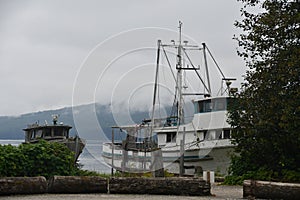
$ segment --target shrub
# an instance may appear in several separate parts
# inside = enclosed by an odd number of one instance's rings
[[[0,177],[25,176],[44,176],[47,178],[54,175],[74,175],[78,170],[76,166],[75,167],[74,153],[72,152],[63,144],[52,142],[47,142],[42,140],[37,143],[33,144],[22,144],[17,147],[10,145],[0,145]]]
[[[300,170],[291,170],[285,169],[280,172],[269,169],[265,167],[262,167],[258,168],[253,165],[249,164],[249,162],[243,161],[242,157],[238,156],[233,156],[232,158],[232,162],[229,171],[230,175],[225,177],[225,179],[224,184],[231,185],[240,185],[242,184],[244,180],[249,179],[261,180],[266,181],[270,181],[291,182],[296,182],[300,183]]]

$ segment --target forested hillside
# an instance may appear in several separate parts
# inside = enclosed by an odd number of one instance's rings
[[[72,126],[71,133],[73,135],[77,134],[76,128],[74,124],[73,116],[72,107],[61,108],[63,109],[42,111],[38,112],[25,114],[18,116],[0,116],[0,139],[24,139],[24,134],[22,129],[27,127],[28,124],[39,123],[39,124],[52,123],[52,114],[59,114],[59,121]],[[100,131],[93,127],[88,127],[89,133],[80,134],[80,137],[87,139],[97,139],[95,138],[90,138],[97,134],[104,134],[110,139],[111,128],[110,127],[116,124],[113,116],[110,110],[108,105],[104,105],[96,104],[96,112],[99,123],[104,133],[97,133]],[[136,123],[140,123],[143,118],[149,118],[149,113],[145,111],[136,111],[131,113],[131,117]],[[88,104],[75,107],[76,111],[78,111],[84,116],[89,117],[92,108],[94,108],[94,104]]]

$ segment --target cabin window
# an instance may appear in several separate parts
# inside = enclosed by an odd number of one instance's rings
[[[230,139],[231,137],[231,131],[229,129],[225,129],[224,131],[223,129],[223,134],[224,134],[223,138],[226,139]]]
[[[30,139],[34,139],[35,135],[35,131],[30,131]]]
[[[227,109],[227,102],[230,100],[227,98],[217,98],[215,99],[211,99],[203,100],[196,102],[195,103],[195,113],[202,113],[216,111],[223,111]]]
[[[41,138],[42,136],[42,130],[36,130],[35,135],[36,138]]]
[[[201,101],[196,103],[198,104],[198,108],[199,109],[197,109],[199,113],[203,113],[204,112],[203,109],[203,102]]]
[[[214,99],[213,102],[214,106],[213,111],[219,111],[226,110],[226,100],[225,98],[221,98],[219,99]]]
[[[175,142],[176,140],[176,132],[170,132],[172,133],[167,133],[166,141],[167,143],[171,142]]]
[[[203,134],[203,138],[204,140],[207,139],[207,131],[204,131]]]
[[[196,138],[198,142],[208,139],[206,138],[207,134],[207,130],[202,130],[204,131],[197,131]]]
[[[211,100],[206,101],[204,103],[204,107],[203,111],[206,112],[211,112],[212,110],[212,105]]]
[[[194,102],[194,109],[195,113],[199,113],[200,111],[199,110],[199,106],[198,102]]]
[[[65,135],[68,139],[69,136],[68,131],[66,128],[64,131],[64,137]]]
[[[211,112],[212,109],[211,104],[211,100],[209,99],[210,100],[200,101],[198,103],[198,109],[200,113],[209,112]]]
[[[53,129],[54,133],[54,136],[63,136],[63,132],[62,129],[56,128]]]
[[[44,133],[45,137],[51,137],[51,129],[47,128],[45,130],[44,128]]]
[[[214,138],[218,139],[221,139],[222,137],[222,129],[218,129],[217,131],[216,129],[216,137]]]
[[[217,137],[215,137],[216,135],[216,131],[214,130],[210,130],[209,132],[208,130],[207,140],[213,140]]]

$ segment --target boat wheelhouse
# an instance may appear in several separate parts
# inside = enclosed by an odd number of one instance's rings
[[[25,132],[25,143],[36,143],[40,140],[45,140],[49,142],[56,142],[64,144],[72,151],[74,152],[75,160],[76,161],[81,153],[82,153],[83,149],[85,146],[85,141],[77,136],[73,137],[71,137],[69,132],[72,127],[68,125],[64,125],[62,122],[58,123],[58,115],[53,115],[53,124],[48,125],[50,124],[45,123],[43,126],[38,123],[31,124],[26,127],[28,128],[23,129]]]

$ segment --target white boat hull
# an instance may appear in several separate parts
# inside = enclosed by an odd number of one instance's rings
[[[200,167],[204,170],[214,171],[220,174],[227,174],[230,163],[230,155],[233,151],[233,145],[227,145],[228,141],[224,141],[217,140],[210,142],[215,143],[214,149],[212,146],[208,146],[205,148],[198,148],[201,147],[201,143],[193,148],[184,151],[184,158],[185,174],[192,175],[196,174],[196,169]],[[105,162],[114,168],[120,171],[135,172],[147,172],[151,171],[151,152],[132,151],[128,151],[122,150],[121,145],[114,145],[114,150],[112,150],[112,143],[105,143],[103,146],[103,151],[102,155]],[[179,146],[175,146],[172,148],[162,148],[162,153],[163,163],[164,169],[171,173],[178,174],[180,169],[180,151]],[[224,145],[220,145],[224,142]]]

